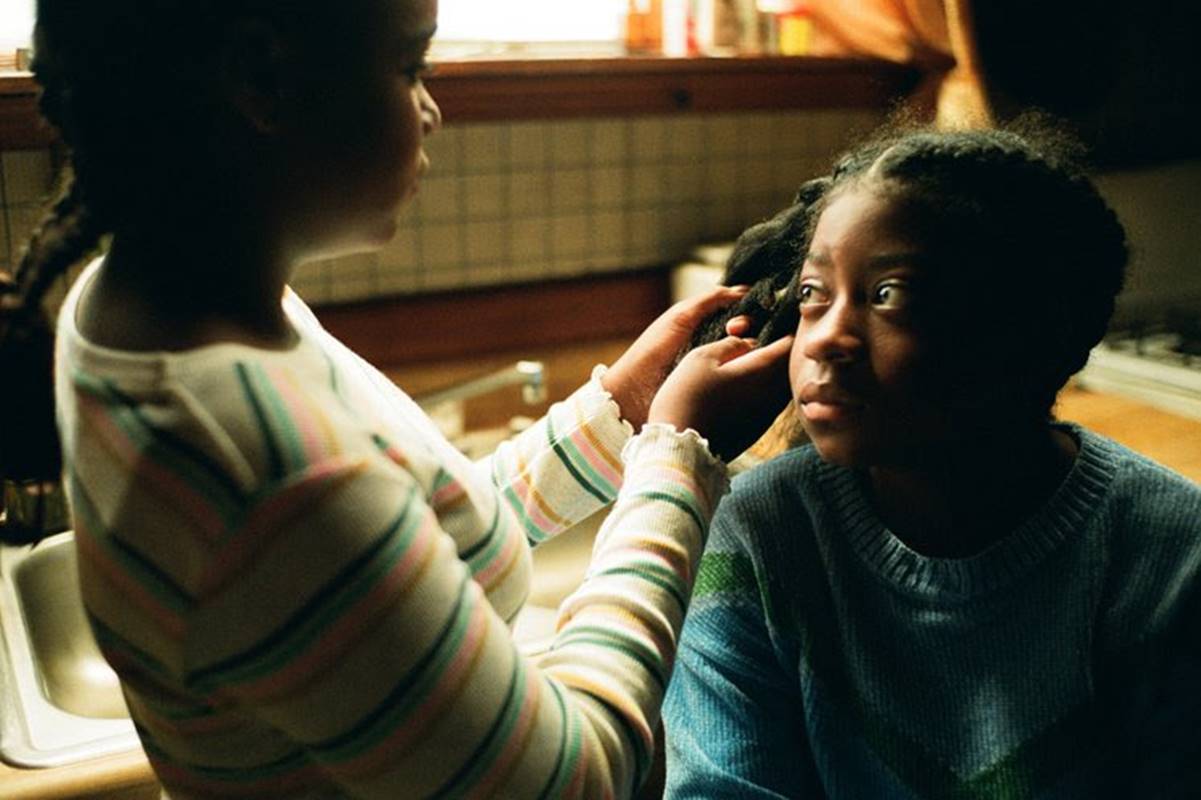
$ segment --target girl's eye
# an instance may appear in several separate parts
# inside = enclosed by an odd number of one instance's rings
[[[873,291],[872,302],[875,306],[888,309],[903,309],[908,307],[912,301],[911,291],[907,283],[895,279],[878,284]]]
[[[799,305],[802,307],[809,306],[825,302],[825,292],[821,285],[813,281],[801,281],[798,290]]]

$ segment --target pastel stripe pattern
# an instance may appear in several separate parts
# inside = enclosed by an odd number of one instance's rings
[[[100,649],[119,675],[148,758],[172,800],[226,797],[431,797],[612,798],[629,796],[650,767],[654,727],[712,509],[725,489],[725,469],[696,437],[652,427],[634,438],[596,378],[519,436],[502,445],[483,468],[451,458],[413,402],[325,333],[293,294],[284,305],[301,339],[293,351],[262,351],[233,344],[182,353],[116,353],[91,347],[72,326],[78,289],[95,267],[71,291],[60,315],[56,385],[84,601]],[[528,546],[555,536],[613,502],[591,574],[563,609],[553,649],[536,661],[521,655],[508,630],[530,588]]]

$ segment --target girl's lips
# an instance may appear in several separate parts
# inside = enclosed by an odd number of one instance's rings
[[[830,383],[822,383],[810,382],[802,385],[798,394],[798,400],[803,405],[813,403],[825,405],[831,405],[857,407],[861,407],[866,404],[857,396]]]
[[[828,383],[805,383],[801,388],[797,397],[804,419],[814,422],[837,422],[846,420],[858,414],[865,408],[866,404],[856,396]]]

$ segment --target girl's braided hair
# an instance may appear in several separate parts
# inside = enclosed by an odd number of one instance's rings
[[[1000,128],[963,131],[940,131],[899,121],[837,159],[831,175],[805,183],[790,206],[770,220],[748,229],[738,240],[723,277],[724,284],[751,283],[752,291],[735,307],[713,315],[692,345],[722,337],[726,320],[737,314],[749,315],[758,325],[763,344],[796,330],[795,277],[820,213],[839,192],[855,187],[868,187],[900,202],[914,239],[929,252],[934,276],[933,297],[927,297],[923,323],[936,332],[948,369],[963,377],[963,384],[977,387],[985,369],[1023,413],[1045,417],[1064,383],[1087,362],[1089,351],[1104,335],[1124,280],[1128,250],[1124,228],[1081,166],[1081,145],[1051,118],[1029,113]]]

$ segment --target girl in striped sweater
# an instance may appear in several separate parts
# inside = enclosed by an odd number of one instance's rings
[[[112,244],[77,278],[58,317],[55,379],[57,413],[85,604],[97,641],[118,674],[146,753],[170,797],[627,797],[636,791],[651,761],[652,736],[708,521],[727,484],[723,461],[750,443],[786,400],[785,340],[761,349],[733,336],[694,352],[667,374],[696,321],[742,294],[722,289],[668,310],[621,358],[482,464],[470,463],[450,445],[406,395],[325,332],[285,282],[297,262],[382,247],[395,233],[395,215],[427,166],[421,140],[440,126],[439,111],[420,80],[436,14],[434,0],[86,2],[40,0],[35,72],[44,89],[42,107],[70,147],[74,177],[29,249],[4,306],[4,331],[34,327],[44,287],[108,234]],[[553,647],[537,664],[522,655],[509,630],[530,586],[529,548],[612,502],[587,578],[562,607]]]

